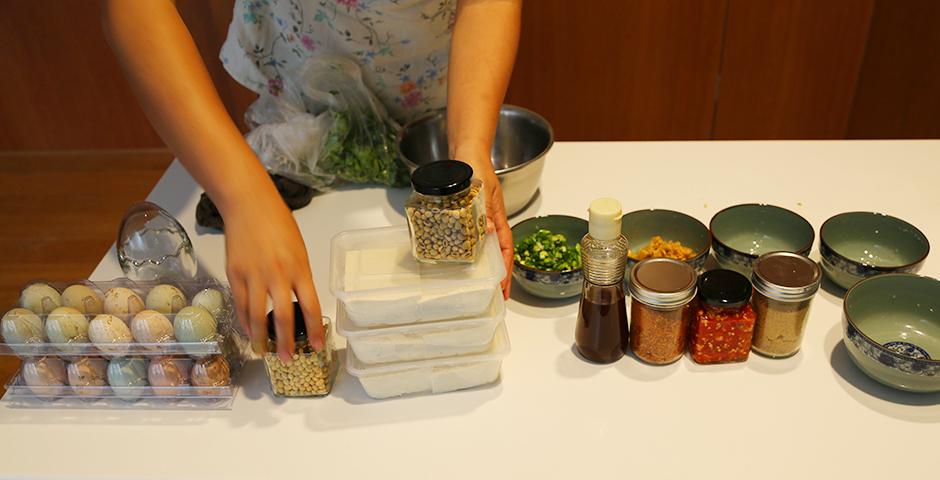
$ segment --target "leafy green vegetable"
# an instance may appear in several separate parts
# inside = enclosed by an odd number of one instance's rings
[[[399,162],[395,148],[396,140],[396,131],[394,126],[384,121],[376,115],[362,114],[353,119],[349,113],[344,111],[332,111],[332,125],[323,145],[318,167],[326,173],[332,174],[343,180],[355,183],[379,183],[398,187],[407,186],[409,182],[409,174],[406,167]]]
[[[580,243],[570,247],[564,234],[556,234],[544,228],[539,230],[517,242],[514,249],[515,253],[515,260],[521,264],[533,268],[549,271],[566,271],[581,268]]]

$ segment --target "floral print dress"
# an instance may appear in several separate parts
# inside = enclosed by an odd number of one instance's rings
[[[446,80],[450,40],[456,9],[456,0],[237,0],[226,40],[219,55],[224,67],[237,81],[257,93],[267,92],[277,96],[281,92],[284,80],[310,57],[320,54],[341,54],[354,59],[362,69],[364,82],[382,102],[395,120],[404,123],[426,112],[446,106]]]

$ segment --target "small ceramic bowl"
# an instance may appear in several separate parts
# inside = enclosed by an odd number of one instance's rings
[[[631,212],[622,217],[622,234],[628,239],[631,252],[639,251],[648,245],[652,237],[658,235],[665,240],[677,241],[694,251],[694,257],[685,261],[700,273],[704,271],[704,267],[711,245],[711,239],[708,228],[698,220],[686,214],[670,210],[656,209],[649,209]],[[639,261],[628,258],[628,271]]]
[[[911,224],[897,218],[882,214],[865,212],[850,212],[837,215],[827,220],[820,229],[820,248],[823,270],[832,281],[846,290],[865,278],[884,273],[915,273],[920,269],[929,252],[929,242],[923,233]]]
[[[879,382],[898,389],[916,392],[940,392],[940,280],[911,274],[885,274],[863,280],[851,288],[846,294],[843,306],[843,322],[844,342],[853,361],[862,371]]]
[[[582,268],[568,271],[547,271],[522,265],[518,261],[514,261],[513,270],[513,277],[522,289],[531,294],[540,298],[559,299],[574,297],[581,293],[582,285]],[[530,218],[519,223],[512,227],[513,241],[518,242],[540,229],[544,229],[565,235],[569,244],[573,246],[579,243],[584,235],[588,233],[588,222],[580,218],[563,215],[550,215]]]
[[[715,214],[710,221],[712,244],[718,264],[723,268],[733,270],[750,277],[753,262],[762,254],[777,251],[791,252],[806,256],[810,253],[815,237],[815,232],[811,224],[801,216],[789,210],[777,206],[762,204],[743,204],[726,208]]]

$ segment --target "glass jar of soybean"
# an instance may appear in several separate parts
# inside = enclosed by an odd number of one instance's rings
[[[294,302],[294,336],[292,362],[288,363],[284,362],[277,356],[273,312],[268,314],[269,339],[267,352],[264,356],[264,361],[270,382],[273,395],[283,397],[321,397],[330,394],[336,372],[336,366],[330,318],[323,317],[324,334],[323,345],[319,350],[314,350],[309,343],[303,313],[298,302]]]
[[[406,203],[405,207],[411,238],[413,256],[421,263],[473,263],[476,259],[484,240],[486,223],[484,202],[481,181],[473,178],[473,170],[468,164],[455,160],[441,160],[422,165],[414,171],[411,178],[414,191]]]
[[[773,358],[785,358],[796,354],[800,348],[812,300],[820,286],[821,274],[819,266],[808,258],[794,253],[784,252],[775,252],[762,255],[754,262],[751,280],[754,287],[753,304],[756,316],[752,346],[752,350],[759,354]]]

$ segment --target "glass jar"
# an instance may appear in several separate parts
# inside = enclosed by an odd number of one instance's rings
[[[267,353],[263,356],[273,395],[281,397],[322,397],[330,393],[336,373],[331,323],[328,317],[323,317],[324,332],[323,347],[315,352],[309,344],[303,314],[298,302],[294,302],[294,346],[291,363],[284,363],[276,354],[276,335],[274,331],[274,312],[268,313],[269,339]]]
[[[630,319],[630,348],[640,360],[653,364],[669,364],[679,359],[685,351],[687,342],[689,324],[693,313],[692,304],[697,290],[696,286],[697,276],[693,267],[686,263],[669,258],[650,258],[639,262],[632,269],[630,275],[630,291],[632,298]]]
[[[471,263],[476,260],[484,239],[486,226],[485,205],[482,193],[482,182],[473,178],[473,169],[465,163],[453,159],[427,163],[414,171],[411,178],[414,191],[406,203],[405,207],[412,244],[412,252],[416,260],[427,263]]]
[[[750,304],[752,287],[747,277],[731,270],[713,270],[704,273],[698,280],[698,304],[691,328],[689,346],[692,359],[697,363],[706,364],[741,362],[747,359],[750,351],[755,320],[755,314]]]
[[[775,252],[762,255],[754,262],[751,280],[754,287],[753,306],[756,314],[752,350],[760,354],[773,358],[784,358],[796,354],[800,348],[811,303],[820,286],[821,272],[816,262],[798,254],[786,252]]]

